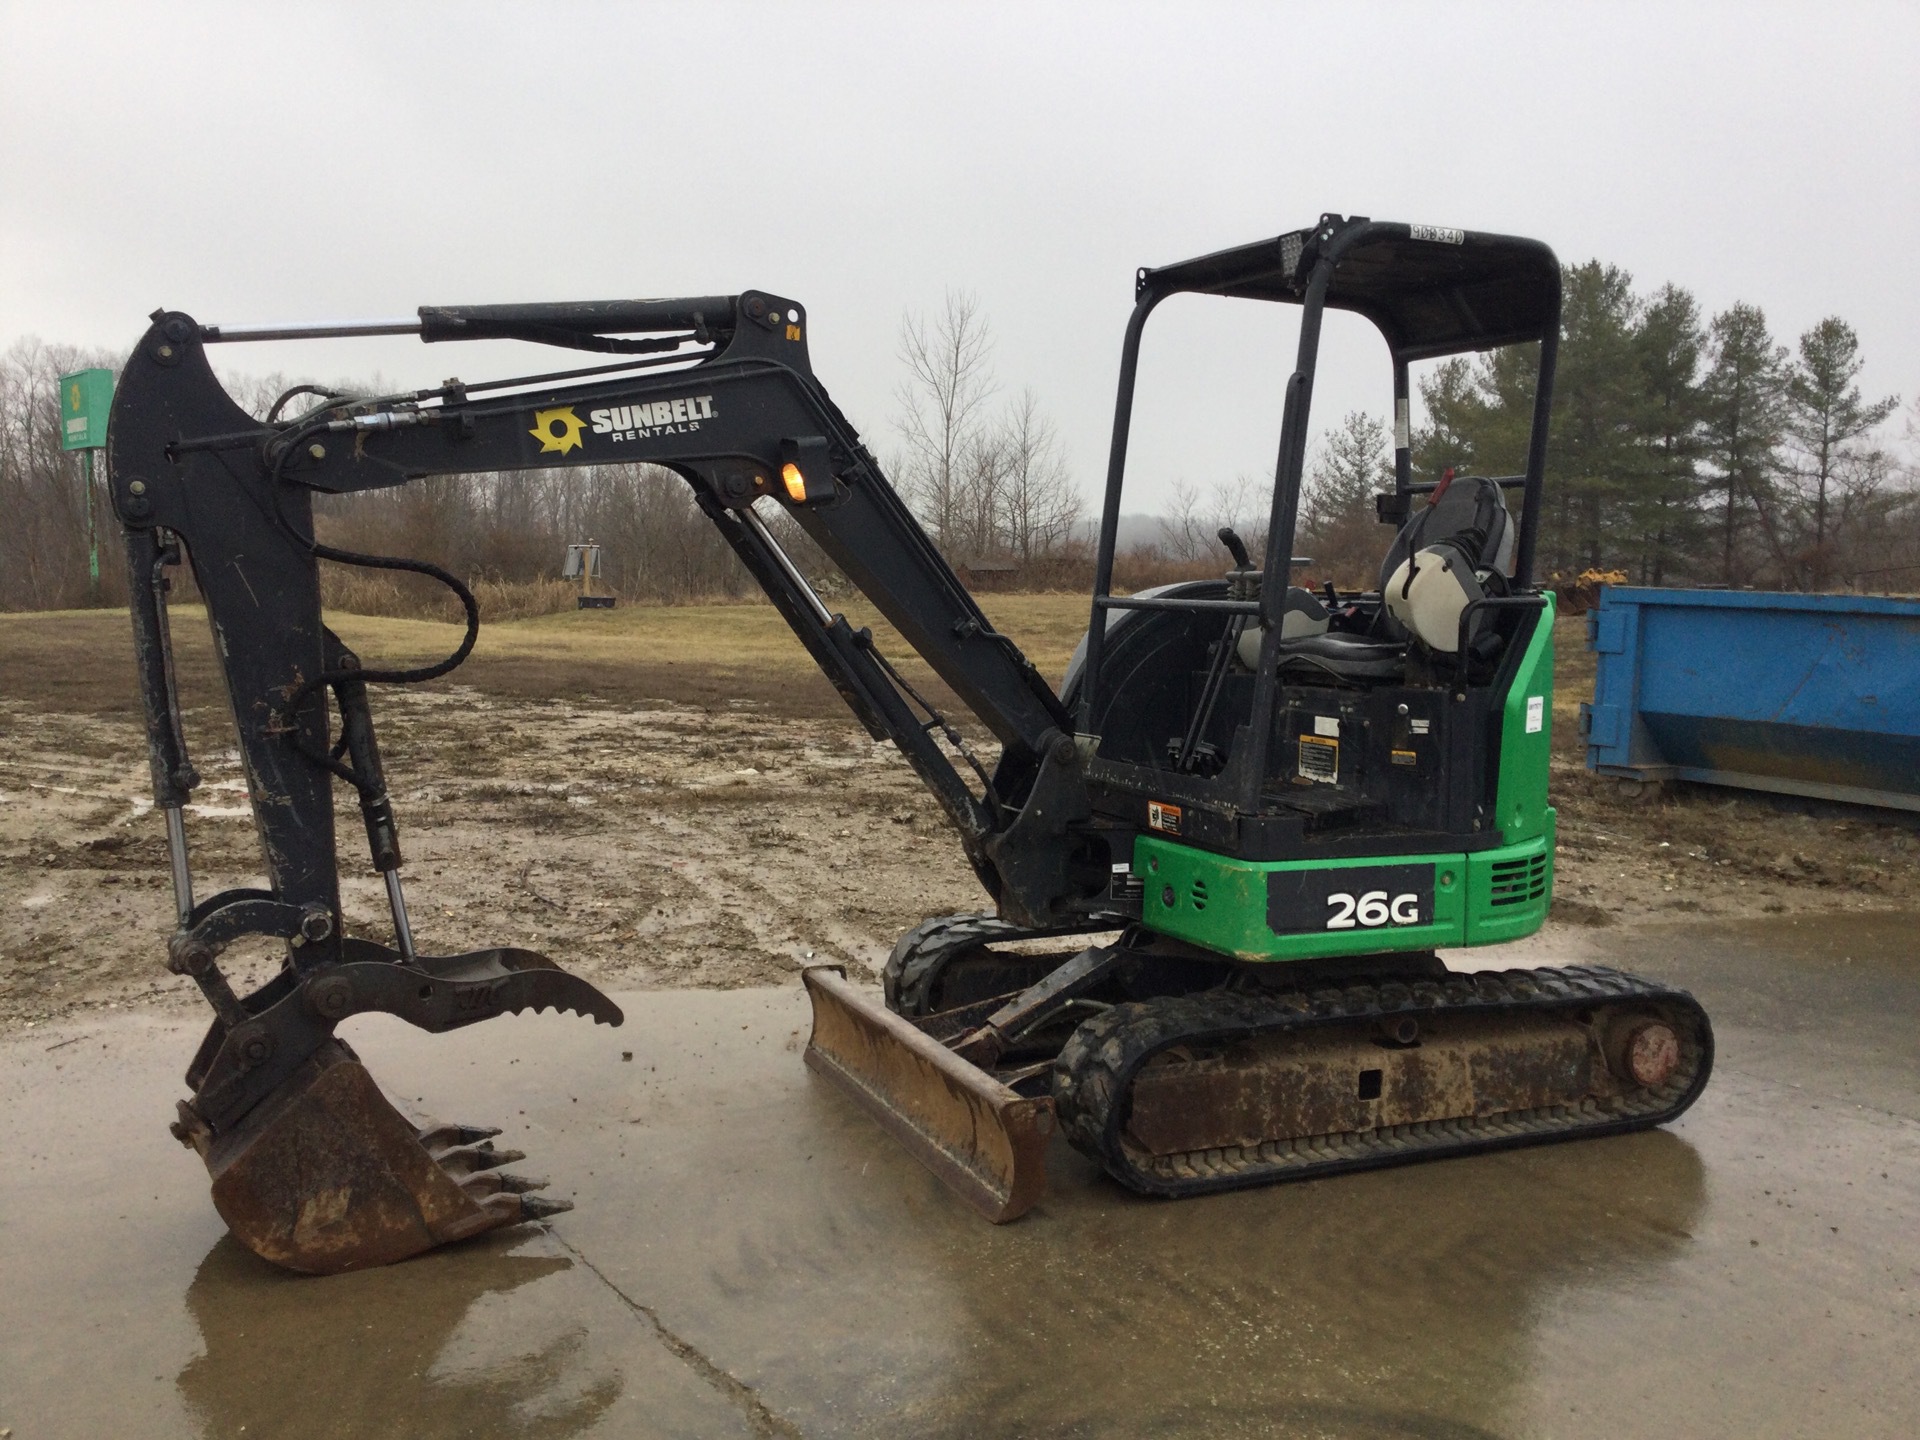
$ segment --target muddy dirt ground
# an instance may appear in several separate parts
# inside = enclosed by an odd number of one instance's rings
[[[985,900],[936,808],[893,749],[870,742],[794,645],[791,661],[735,673],[725,661],[724,614],[707,659],[636,654],[632,667],[608,669],[604,647],[570,670],[564,645],[542,664],[480,652],[455,683],[376,693],[376,717],[400,820],[413,922],[421,948],[441,954],[498,943],[532,947],[609,986],[726,988],[777,982],[812,959],[842,959],[857,971],[879,966],[897,934],[929,914],[981,907]],[[148,800],[145,754],[133,703],[124,616],[0,616],[0,1033],[92,1008],[198,1008],[197,991],[160,964],[173,915],[162,827]],[[1591,673],[1569,626],[1556,711],[1555,803],[1560,807],[1560,856],[1553,924],[1590,927],[1699,915],[1735,916],[1911,907],[1920,899],[1920,835],[1899,826],[1780,812],[1763,799],[1702,790],[1634,802],[1583,771],[1572,716]],[[189,738],[205,782],[188,817],[198,893],[259,882],[258,859],[238,765],[196,626],[179,627]],[[342,786],[338,816],[348,923],[356,933],[391,938],[379,879],[363,867],[359,816]],[[237,981],[263,980],[279,963],[266,944],[228,952]],[[993,597],[998,623],[1020,639],[1024,597]]]

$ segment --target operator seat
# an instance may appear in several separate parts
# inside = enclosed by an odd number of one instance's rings
[[[1289,590],[1279,656],[1280,668],[1298,673],[1316,671],[1350,682],[1393,680],[1403,676],[1409,634],[1431,650],[1446,654],[1458,653],[1459,618],[1467,605],[1511,575],[1516,532],[1500,486],[1486,477],[1454,477],[1450,470],[1432,493],[1428,505],[1405,522],[1383,560],[1378,581],[1384,608],[1375,629],[1385,633],[1366,636],[1328,629],[1326,611],[1313,602],[1321,617],[1318,632],[1296,636],[1295,595],[1312,598],[1305,590]]]

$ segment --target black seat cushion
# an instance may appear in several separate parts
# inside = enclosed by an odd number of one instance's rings
[[[1279,648],[1279,663],[1282,668],[1317,670],[1347,681],[1392,680],[1403,675],[1406,647],[1403,643],[1331,632],[1282,643]]]

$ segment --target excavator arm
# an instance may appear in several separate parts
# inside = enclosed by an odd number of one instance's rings
[[[650,462],[674,470],[871,734],[893,741],[938,800],[1005,919],[1026,927],[1082,928],[1101,917],[1109,864],[1086,794],[1084,753],[1064,705],[1015,644],[992,628],[810,370],[803,308],[781,297],[753,292],[705,299],[421,309],[417,320],[314,327],[205,327],[180,312],[160,312],[124,368],[107,444],[112,498],[126,533],[134,634],[156,803],[166,817],[179,916],[167,964],[198,982],[216,1017],[192,1067],[176,1133],[207,1159],[220,1212],[255,1251],[299,1270],[335,1270],[384,1261],[555,1208],[496,1167],[505,1158],[477,1127],[411,1127],[387,1104],[333,1029],[351,1015],[377,1009],[438,1032],[515,1010],[554,1007],[618,1025],[617,1006],[545,957],[508,947],[443,958],[416,953],[400,878],[401,846],[374,733],[367,687],[444,675],[471,649],[478,611],[458,579],[421,562],[333,550],[315,535],[313,498],[396,486],[431,475]],[[379,397],[329,397],[293,419],[257,421],[227,396],[207,361],[206,346],[237,340],[411,331],[428,342],[512,338],[626,357],[573,371]],[[181,810],[196,779],[180,727],[167,624],[166,576],[183,543],[208,609],[263,853],[268,885],[194,900]],[[469,620],[465,643],[443,664],[399,672],[363,663],[323,624],[318,568],[322,560],[427,571],[461,595]],[[1001,765],[976,795],[934,733],[959,738],[892,669],[871,638],[823,605],[759,513],[783,507],[1000,742]],[[373,867],[386,877],[396,948],[344,933],[331,790],[338,777],[358,792]],[[229,944],[260,935],[287,943],[283,971],[250,995],[236,995],[218,963]]]

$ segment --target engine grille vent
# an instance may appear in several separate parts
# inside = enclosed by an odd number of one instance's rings
[[[1193,906],[1196,910],[1205,910],[1208,900],[1208,892],[1205,880],[1196,879],[1191,882],[1190,895]]]
[[[1545,853],[1528,858],[1494,862],[1491,868],[1490,904],[1496,907],[1523,904],[1540,899],[1546,892],[1548,861]]]

